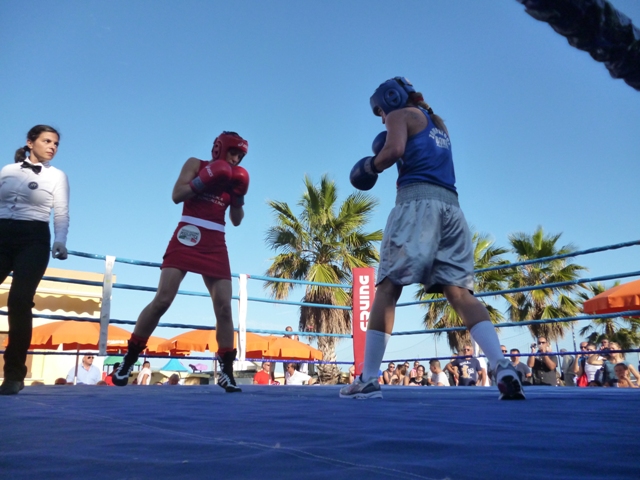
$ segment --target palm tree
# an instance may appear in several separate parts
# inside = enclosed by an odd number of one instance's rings
[[[590,323],[578,331],[580,335],[587,338],[589,342],[597,344],[605,338],[617,343],[624,349],[629,349],[640,345],[640,318],[628,317],[612,317],[608,318],[598,318],[592,319]],[[585,287],[587,291],[578,293],[581,309],[584,302],[603,292],[620,284],[617,280],[611,287],[605,287],[601,282],[589,284]]]
[[[299,215],[294,214],[286,202],[268,201],[275,214],[275,225],[267,230],[266,243],[278,253],[267,271],[268,276],[283,279],[305,280],[312,282],[338,284],[351,284],[352,268],[370,266],[379,262],[379,254],[374,244],[382,239],[382,231],[365,232],[364,228],[378,203],[376,199],[362,192],[351,193],[338,208],[336,184],[325,175],[321,179],[319,186],[314,185],[309,177],[304,177],[305,190],[298,205],[303,209]],[[351,310],[345,310],[302,306],[300,310],[299,331],[346,334],[351,332]],[[351,293],[345,289],[308,285],[301,301],[309,303],[343,306],[351,306]],[[318,336],[318,346],[326,361],[336,361],[335,347],[339,338]],[[295,286],[291,283],[266,282],[265,286],[276,299],[286,299]],[[325,383],[337,383],[340,369],[334,364],[323,364],[318,367],[320,382]]]
[[[514,321],[523,321],[553,318],[563,318],[575,316],[580,312],[579,300],[572,294],[582,287],[575,285],[568,285],[551,289],[533,290],[511,294],[506,297],[509,303],[508,312],[509,318]],[[580,272],[587,269],[566,259],[558,259],[540,263],[530,264],[512,269],[509,281],[509,288],[517,288],[576,280]],[[543,229],[540,225],[532,235],[522,232],[511,234],[509,240],[518,261],[522,261],[571,253],[577,249],[571,244],[557,248],[556,245],[562,234],[553,234],[545,236]],[[551,323],[527,325],[533,337],[544,336],[550,342],[563,337],[569,323]]]
[[[474,231],[472,239],[474,247],[474,264],[476,270],[502,265],[507,265],[509,262],[500,257],[509,251],[502,247],[496,246],[487,234],[481,234]],[[426,329],[440,329],[465,326],[461,318],[446,301],[426,304],[427,312],[424,317],[423,323]],[[483,292],[503,290],[507,276],[504,270],[493,270],[475,274],[475,280],[476,290]],[[462,345],[470,343],[470,336],[468,330],[461,331],[446,331],[448,344],[452,351],[459,351]],[[480,299],[489,312],[490,319],[494,324],[503,320],[502,313],[484,300]],[[442,294],[426,293],[424,285],[420,285],[415,295],[415,299],[424,300],[442,298]],[[437,332],[436,337],[445,332]]]

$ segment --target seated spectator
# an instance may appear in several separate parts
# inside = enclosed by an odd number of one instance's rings
[[[473,357],[473,349],[470,344],[464,345],[458,357],[447,366],[450,365],[458,382],[458,386],[482,386],[484,383],[486,372],[482,367],[478,359]]]
[[[113,366],[113,370],[112,370],[111,374],[107,375],[104,380],[105,384],[111,386],[116,386],[113,382],[113,376],[114,372],[116,372],[120,364],[120,362],[116,362]]]
[[[152,373],[149,361],[144,361],[142,368],[139,373],[136,380],[138,385],[149,385],[151,380]],[[114,371],[117,370],[114,366]]]
[[[578,379],[584,374],[586,375],[588,383],[594,381],[596,374],[602,367],[603,361],[599,354],[591,353],[596,351],[596,344],[581,342],[580,349],[586,353],[577,356],[577,360],[574,364],[574,370]]]
[[[445,372],[442,370],[441,365],[439,361],[434,359],[429,362],[430,363],[431,379],[431,385],[436,386],[450,386],[449,379]]]
[[[409,386],[429,386],[430,384],[428,380],[424,375],[425,374],[425,370],[424,366],[418,364],[416,371],[416,377],[410,378],[409,382]]]
[[[531,371],[529,367],[520,361],[520,352],[518,348],[514,348],[510,350],[511,357],[510,358],[512,365],[516,370],[523,385],[531,385]]]
[[[102,380],[99,381],[95,384],[97,385],[104,386],[108,386],[108,383],[106,381]]]
[[[620,388],[638,388],[638,386],[634,385],[631,380],[630,375],[630,367],[624,363],[619,363],[615,365],[614,370],[617,380],[617,386]]]
[[[410,378],[415,378],[417,375],[417,369],[419,365],[420,367],[420,363],[419,361],[415,361],[414,364],[414,366],[410,373]],[[423,370],[424,372],[424,367]]]
[[[312,385],[315,383],[315,379],[308,375],[296,370],[294,363],[287,363],[286,366],[285,381],[285,385]]]
[[[264,385],[273,385],[277,383],[272,379],[270,371],[272,365],[270,361],[266,361],[261,364],[262,369],[255,374],[253,378],[253,384]]]
[[[101,372],[97,367],[93,365],[94,355],[92,354],[88,354],[83,356],[81,364],[78,365],[77,378],[76,375],[75,366],[70,369],[66,378],[67,382],[74,383],[74,377],[76,377],[76,384],[94,385],[101,380]]]
[[[351,384],[354,382],[355,378],[355,364],[354,364],[349,367],[349,384]]]
[[[408,365],[405,363],[396,368],[393,375],[391,377],[390,381],[390,385],[405,386],[409,384],[409,377],[405,374],[407,373]]]
[[[395,363],[391,362],[388,365],[387,369],[383,372],[383,378],[384,384],[390,384],[391,378],[393,375],[395,371]]]
[[[67,385],[67,381],[66,378],[64,378],[60,377],[62,378],[58,378],[54,381],[54,385]]]
[[[180,380],[180,376],[176,373],[175,373],[171,375],[165,385],[179,385]]]
[[[619,380],[615,372],[615,367],[619,364],[624,364],[627,368],[627,377],[630,374],[634,376],[636,383],[640,381],[640,373],[638,372],[633,364],[631,364],[625,360],[625,354],[621,352],[611,352],[609,355],[605,364],[612,364],[614,368],[610,368],[609,365],[605,367],[609,369],[609,373],[612,373],[615,380]],[[612,350],[621,350],[621,346],[615,342],[609,342],[610,348]],[[614,381],[609,383],[615,383]]]
[[[458,386],[458,381],[457,370],[453,367],[452,363],[456,360],[457,354],[453,354],[452,357],[453,357],[445,366],[443,370],[447,376],[450,386]]]
[[[44,382],[40,381],[32,381],[31,386],[35,386],[44,385]]]
[[[602,385],[599,381],[595,380],[593,380],[589,382],[587,386],[590,387],[602,387]]]

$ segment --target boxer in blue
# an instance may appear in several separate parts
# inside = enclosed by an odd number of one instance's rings
[[[425,102],[422,96],[405,77],[396,77],[381,84],[369,100],[374,115],[381,117],[387,131],[377,136],[372,147],[375,155],[363,158],[353,167],[350,178],[354,187],[365,191],[374,187],[379,173],[396,164],[398,171],[396,204],[389,215],[382,242],[376,294],[370,314],[366,336],[364,369],[352,384],[340,389],[340,398],[382,398],[377,376],[394,323],[396,304],[405,285],[421,283],[429,293],[443,293],[451,305],[463,320],[471,335],[485,353],[491,365],[495,365],[495,376],[501,399],[524,399],[524,393],[517,373],[502,353],[497,335],[484,305],[473,296],[473,247],[470,232],[458,201],[449,134],[444,122]]]

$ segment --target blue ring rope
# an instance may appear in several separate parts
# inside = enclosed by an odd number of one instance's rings
[[[581,250],[569,253],[536,259],[529,260],[475,270],[474,273],[504,269],[531,264],[548,262],[554,260],[573,257],[588,254],[640,245],[640,239],[632,241]],[[249,274],[247,278],[266,281],[307,285],[323,286],[348,289],[353,287],[350,285],[321,283],[302,280],[286,279]],[[115,257],[116,262],[143,266],[160,267],[161,263],[127,259]],[[106,260],[106,256],[69,250],[68,254],[76,256],[94,259]],[[239,277],[239,274],[232,273],[232,277]]]

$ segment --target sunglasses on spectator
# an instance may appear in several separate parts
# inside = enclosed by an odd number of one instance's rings
[[[507,350],[502,350],[502,353],[507,353]]]
[[[90,355],[92,356],[86,356],[87,359],[94,359],[94,356]]]
[[[538,343],[539,345],[548,343],[545,341],[539,341]]]
[[[587,347],[586,343],[585,345],[580,345],[581,350],[582,349],[586,349]]]

